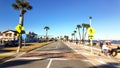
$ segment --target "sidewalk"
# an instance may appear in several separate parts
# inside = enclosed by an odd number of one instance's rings
[[[65,42],[65,44],[66,44],[78,54],[81,54],[87,58],[87,60],[84,60],[91,63],[96,66],[105,65],[111,66],[114,67],[120,68],[120,58],[119,60],[113,57],[103,55],[102,53],[100,57],[98,54],[100,51],[101,50],[97,48],[93,48],[93,52],[91,55],[91,47],[90,46],[86,46],[82,44],[78,45],[74,44],[76,43]]]

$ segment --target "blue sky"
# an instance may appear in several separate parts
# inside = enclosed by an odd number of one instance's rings
[[[71,34],[75,29],[77,24],[88,23],[89,23],[89,16],[91,16],[93,17],[92,22],[92,27],[96,29],[95,38],[96,39],[119,39],[120,41],[120,30],[119,32],[120,26],[120,0],[28,0],[31,4],[33,6],[33,10],[29,11],[25,14],[25,18],[24,25],[26,31],[32,31],[40,35],[45,35],[44,25],[45,26],[50,26],[49,35],[56,36],[67,35],[71,36]],[[0,9],[1,7],[0,14],[0,31],[3,31],[8,29],[12,29],[14,30],[19,21],[19,11],[15,11],[11,6],[12,3],[15,3],[15,0],[0,0]]]

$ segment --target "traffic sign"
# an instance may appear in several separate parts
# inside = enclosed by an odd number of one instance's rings
[[[87,33],[90,35],[95,35],[93,34],[97,31],[92,27],[89,27],[87,30]]]
[[[22,38],[25,39],[26,38],[26,34],[22,34]]]
[[[93,40],[94,38],[94,36],[93,35],[89,35],[88,38],[88,39]]]
[[[20,24],[18,24],[15,29],[17,30],[17,32],[21,33],[24,29],[24,27]]]

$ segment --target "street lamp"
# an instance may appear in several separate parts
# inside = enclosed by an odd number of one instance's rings
[[[89,17],[90,21],[90,27],[92,24],[92,16]]]
[[[91,48],[91,55],[93,52],[93,42],[91,38],[90,42]],[[92,25],[92,16],[89,17],[90,21],[90,28]]]

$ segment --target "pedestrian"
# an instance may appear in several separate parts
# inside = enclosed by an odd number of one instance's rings
[[[78,44],[78,39],[76,39],[76,44]]]
[[[102,49],[103,53],[107,56],[108,51],[109,49],[108,44],[109,43],[105,42],[102,47]]]
[[[99,43],[100,51],[98,55],[100,56],[101,53],[103,53],[102,48],[103,45],[103,41],[100,41]]]

